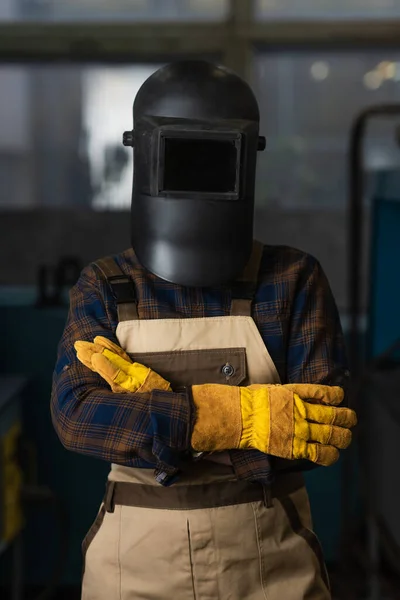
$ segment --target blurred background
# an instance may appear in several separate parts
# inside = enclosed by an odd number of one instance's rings
[[[336,599],[400,599],[400,470],[396,460],[400,452],[400,374],[397,349],[400,327],[400,0],[0,0],[0,599],[18,600],[28,598],[79,598],[81,570],[80,544],[96,513],[103,492],[108,465],[63,450],[50,423],[49,404],[52,371],[68,308],[68,291],[87,262],[128,248],[133,152],[122,146],[122,132],[132,127],[132,102],[141,83],[159,66],[175,58],[201,57],[225,64],[247,79],[255,91],[261,108],[261,133],[267,137],[267,150],[259,156],[256,204],[255,236],[265,242],[295,246],[316,256],[327,273],[341,314],[354,376],[349,400],[361,413],[356,443],[332,469],[318,469],[306,475],[316,530],[324,550]]]

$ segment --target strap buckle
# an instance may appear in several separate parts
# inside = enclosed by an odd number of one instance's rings
[[[134,285],[132,280],[129,276],[121,275],[116,275],[108,278],[108,281],[117,304],[132,303],[136,303],[136,294]]]

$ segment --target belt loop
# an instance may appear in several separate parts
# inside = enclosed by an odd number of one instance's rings
[[[272,490],[272,486],[270,485],[263,485],[264,504],[266,508],[273,508],[274,504],[273,501]]]
[[[108,513],[113,513],[115,508],[114,500],[115,482],[111,481],[108,481],[107,484],[106,488],[106,492],[104,500],[104,504],[105,508]]]

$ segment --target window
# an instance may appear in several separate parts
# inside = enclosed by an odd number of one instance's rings
[[[380,103],[400,102],[400,53],[391,51],[386,52],[368,51],[337,52],[317,51],[262,53],[256,57],[254,83],[261,110],[261,134],[267,136],[267,150],[259,155],[257,191],[258,205],[278,206],[295,209],[310,208],[344,209],[348,197],[347,160],[350,129],[354,119],[364,107]],[[368,170],[372,173],[377,170],[400,166],[400,152],[393,122],[378,121],[371,126],[367,136],[365,161]]]
[[[23,20],[29,19],[44,21],[79,21],[92,20],[101,21],[124,20],[128,19],[134,21],[185,21],[189,20],[206,21],[217,21],[225,18],[228,10],[229,0],[26,0],[22,3],[17,0],[3,0],[6,9],[0,9],[0,19]]]
[[[10,21],[14,20],[17,13],[17,4],[16,0],[3,0],[0,4],[0,21]]]
[[[130,208],[132,182],[132,151],[122,145],[123,132],[132,128],[132,104],[138,89],[145,79],[156,69],[157,65],[137,65],[126,67],[77,66],[0,66],[0,86],[3,91],[0,97],[0,129],[2,133],[0,141],[0,209],[47,207],[53,208],[64,207],[107,209]]]
[[[0,66],[0,86],[4,92],[0,98],[0,208],[57,207],[93,208],[99,210],[130,209],[133,167],[133,151],[121,145],[123,132],[132,128],[132,104],[140,85],[159,66],[154,64],[136,64],[129,66],[94,66],[90,65]],[[259,206],[279,206],[286,209],[319,208],[343,210],[347,201],[347,155],[351,123],[361,109],[369,105],[400,101],[400,53],[371,51],[333,52],[283,52],[261,53],[254,58],[254,86],[261,108],[261,133],[267,137],[267,149],[258,155],[257,202]],[[400,151],[393,121],[378,120],[371,126],[367,136],[366,163],[370,172],[400,166]]]
[[[102,209],[129,209],[131,201],[133,166],[133,150],[122,145],[122,133],[133,128],[132,111],[133,101],[140,86],[158,67],[151,65],[136,65],[128,67],[93,68],[89,67],[82,70],[82,97],[83,129],[86,141],[86,155],[89,166],[93,208]]]
[[[256,0],[256,14],[258,18],[265,19],[313,19],[317,20],[330,19],[369,19],[387,19],[400,16],[400,0]]]
[[[0,67],[0,87],[2,91],[0,97],[0,207],[6,205],[15,207],[26,206],[32,202],[32,190],[33,180],[32,176],[31,135],[32,135],[29,93],[29,80],[26,69],[19,67]]]

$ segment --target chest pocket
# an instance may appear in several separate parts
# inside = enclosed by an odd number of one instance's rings
[[[152,352],[129,354],[133,361],[144,364],[152,369],[171,383],[172,388],[183,386],[197,385],[206,383],[225,384],[234,386],[247,384],[246,348],[219,348],[217,349],[191,350],[164,352]]]

